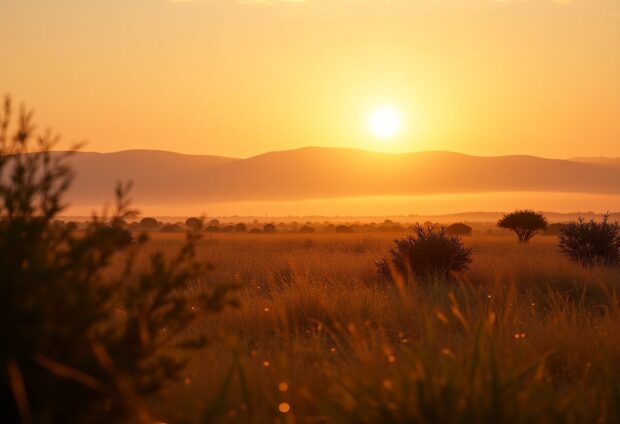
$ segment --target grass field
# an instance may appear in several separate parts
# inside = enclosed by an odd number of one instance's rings
[[[619,269],[587,268],[571,263],[557,252],[557,237],[539,237],[522,246],[509,236],[476,236],[464,238],[465,244],[474,248],[474,261],[468,271],[456,276],[455,281],[401,281],[389,284],[379,276],[374,263],[386,255],[395,234],[313,234],[218,234],[206,236],[199,244],[198,256],[214,264],[214,270],[192,284],[189,290],[197,292],[214,283],[235,283],[242,286],[238,293],[241,306],[204,319],[200,324],[217,337],[211,346],[192,358],[184,384],[169,389],[162,404],[153,405],[167,422],[500,422],[620,422],[620,313],[619,307],[620,275]],[[175,252],[184,239],[178,234],[153,234],[149,248]]]

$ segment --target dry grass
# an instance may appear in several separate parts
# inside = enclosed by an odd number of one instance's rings
[[[206,319],[203,324],[222,338],[191,361],[185,385],[171,388],[163,404],[155,407],[171,422],[413,422],[553,422],[618,422],[620,403],[618,378],[620,374],[620,316],[616,294],[620,291],[619,269],[583,268],[569,262],[558,254],[555,237],[536,237],[530,244],[520,245],[510,236],[474,236],[464,241],[476,250],[470,270],[458,276],[458,281],[407,282],[400,288],[386,283],[377,274],[375,262],[385,256],[394,235],[277,234],[273,235],[221,234],[206,237],[199,245],[199,256],[215,264],[215,270],[192,285],[193,291],[215,282],[235,282],[244,286],[239,295],[242,307]],[[150,248],[175,251],[182,239],[178,234],[156,234]]]

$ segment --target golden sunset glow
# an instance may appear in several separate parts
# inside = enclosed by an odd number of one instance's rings
[[[620,183],[620,0],[0,0],[0,308],[4,322],[0,400],[0,423],[244,423],[575,422],[612,424],[620,418]]]
[[[351,147],[394,152],[443,150],[482,155],[525,154],[557,158],[580,156],[620,156],[620,10],[617,0],[530,1],[458,0],[277,1],[201,1],[137,0],[83,1],[1,0],[0,47],[6,66],[0,67],[0,89],[33,106],[42,125],[61,130],[66,142],[86,140],[89,151],[109,152],[135,148],[242,157],[305,146]],[[382,144],[368,127],[368,114],[386,100],[399,109],[404,124],[402,132]]]
[[[382,106],[373,111],[369,118],[368,125],[373,134],[380,139],[389,139],[397,135],[401,128],[402,123],[400,113],[395,109],[388,106]]]

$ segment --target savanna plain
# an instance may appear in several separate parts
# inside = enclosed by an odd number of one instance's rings
[[[391,233],[317,234],[205,234],[197,244],[197,259],[212,263],[212,270],[192,280],[186,289],[190,299],[215,284],[236,284],[238,305],[200,318],[189,331],[210,333],[211,343],[192,357],[181,382],[167,388],[162,399],[151,406],[165,422],[366,422],[371,423],[432,422],[620,422],[620,369],[619,304],[620,274],[616,267],[583,267],[560,255],[556,236],[537,236],[529,243],[519,243],[508,233],[487,234],[476,230],[472,236],[463,237],[464,244],[473,249],[473,261],[467,270],[445,278],[402,277],[390,283],[378,273],[376,263],[387,255],[394,239],[405,235]],[[155,233],[137,259],[138,268],[147,266],[147,254],[158,249],[171,255],[183,245],[184,235]],[[122,272],[123,253],[119,253],[106,273],[110,278]]]

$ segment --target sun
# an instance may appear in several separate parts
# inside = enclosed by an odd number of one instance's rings
[[[397,109],[387,106],[382,106],[373,110],[369,117],[368,122],[369,129],[377,138],[385,140],[392,138],[400,132],[402,125],[401,116]]]

